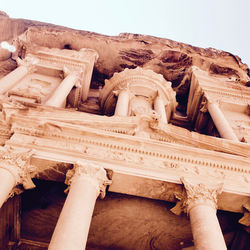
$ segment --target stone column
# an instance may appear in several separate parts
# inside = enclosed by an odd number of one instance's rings
[[[207,104],[207,108],[220,135],[223,138],[239,142],[239,141],[232,128],[222,112],[219,107],[218,104],[211,102],[208,101]]]
[[[19,65],[15,70],[11,72],[1,79],[0,80],[0,94],[3,94],[9,90],[14,86],[28,74],[34,71],[35,70],[35,66],[38,62],[39,61],[37,58],[30,56],[26,56],[28,57],[23,60],[22,61],[19,57],[17,60],[18,65]]]
[[[0,178],[1,182],[0,187],[0,209],[4,203],[8,198],[12,190],[15,186],[16,184],[16,180],[14,176],[11,172],[4,168],[3,169],[0,165]]]
[[[186,210],[190,217],[191,227],[194,240],[195,248],[198,250],[212,250],[216,249],[221,250],[225,250],[227,249],[221,229],[216,215],[217,203],[217,195],[221,192],[222,186],[217,187],[209,188],[203,184],[192,184],[183,178],[182,181],[185,187],[186,193],[186,198],[183,203]]]
[[[115,115],[120,116],[127,116],[128,114],[129,105],[130,97],[130,93],[128,89],[122,89],[118,95],[118,99],[116,105],[115,111]]]
[[[90,225],[96,200],[100,193],[104,198],[106,185],[110,184],[110,182],[106,176],[106,172],[103,168],[87,162],[80,162],[75,165],[73,169],[68,171],[67,174],[65,183],[69,185],[69,192],[59,218],[49,246],[49,250],[69,250],[67,249],[76,250],[85,249]]]
[[[164,103],[161,97],[159,95],[155,98],[154,103],[154,109],[160,116],[160,121],[164,123],[168,123],[167,120],[166,112]]]
[[[73,87],[75,85],[79,82],[79,73],[77,72],[71,72],[66,76],[55,91],[45,104],[49,106],[60,107],[64,107],[64,105],[66,98]]]
[[[3,204],[9,197],[13,195],[13,190],[17,184],[22,184],[25,189],[30,189],[35,187],[30,177],[29,168],[29,162],[32,152],[30,151],[16,151],[9,148],[3,148],[0,153],[0,181],[1,179],[0,186],[0,209]]]
[[[0,80],[0,94],[3,94],[12,88],[18,82],[24,78],[30,71],[30,69],[28,65],[21,65],[1,79]]]

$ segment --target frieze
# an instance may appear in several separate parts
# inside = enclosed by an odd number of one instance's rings
[[[95,145],[95,146],[113,149],[120,150],[124,152],[133,152],[137,154],[141,154],[143,158],[148,156],[160,158],[182,162],[188,164],[199,166],[207,167],[223,171],[227,170],[231,172],[245,173],[250,174],[250,170],[245,168],[241,168],[238,164],[236,165],[231,164],[227,163],[223,163],[220,161],[208,160],[196,157],[191,157],[180,154],[163,152],[155,151],[151,151],[126,144],[118,144],[107,142],[103,142],[98,139],[94,139],[82,137],[78,137],[71,135],[71,136],[63,134],[59,126],[50,122],[46,126],[50,125],[48,129],[40,129],[40,130],[33,128],[24,127],[20,127],[16,125],[13,128],[14,131],[23,134],[35,136],[41,136],[64,140],[70,145],[69,142],[76,143]],[[80,147],[78,146],[69,146],[72,147]],[[58,146],[60,146],[61,141]]]
[[[13,145],[21,145],[25,142],[30,148],[45,150],[53,149],[53,151],[59,150],[63,150],[66,152],[79,153],[81,157],[91,158],[102,161],[105,159],[106,163],[119,164],[119,166],[125,166],[134,169],[149,170],[159,172],[167,170],[168,173],[174,176],[181,176],[184,174],[185,176],[201,178],[201,177],[208,178],[212,180],[224,181],[226,183],[231,183],[237,180],[237,183],[241,183],[242,187],[249,184],[246,180],[246,176],[241,173],[233,172],[211,167],[210,164],[215,164],[211,162],[205,166],[200,165],[203,161],[197,161],[197,165],[192,158],[185,162],[183,156],[171,154],[166,155],[162,153],[151,152],[151,155],[147,150],[124,147],[122,150],[119,145],[102,143],[94,146],[90,140],[86,139],[84,143],[75,143],[69,140],[56,140],[45,138],[38,138],[15,134],[10,141]]]

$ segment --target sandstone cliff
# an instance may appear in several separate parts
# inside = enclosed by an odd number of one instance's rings
[[[94,70],[91,86],[93,89],[104,84],[104,79],[110,78],[115,72],[119,72],[127,68],[134,68],[138,66],[142,67],[146,69],[151,69],[158,73],[162,74],[166,80],[171,81],[174,89],[177,93],[177,100],[179,103],[179,109],[185,109],[190,82],[189,72],[191,66],[196,66],[207,71],[212,75],[225,76],[246,86],[250,86],[250,71],[247,65],[242,63],[239,57],[228,52],[218,50],[211,48],[204,49],[166,39],[144,35],[124,33],[117,36],[107,36],[91,32],[76,30],[60,26],[28,20],[9,18],[4,12],[0,12],[0,40],[15,43],[18,49],[16,55],[3,55],[4,51],[0,49],[0,77],[6,74],[16,67],[15,58],[18,54],[20,57],[25,46],[35,45],[78,50],[83,47],[95,49],[99,54],[99,58]]]

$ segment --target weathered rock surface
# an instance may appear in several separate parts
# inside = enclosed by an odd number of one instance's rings
[[[9,18],[7,14],[0,12],[0,40],[15,44],[18,51],[12,54],[0,49],[0,78],[14,69],[17,65],[15,60],[19,55],[21,58],[25,49],[34,45],[54,48],[79,50],[84,47],[96,50],[99,54],[99,58],[95,66],[91,84],[92,90],[104,85],[104,80],[112,77],[115,72],[120,72],[127,68],[135,68],[139,66],[145,69],[150,69],[163,75],[166,80],[171,81],[173,87],[177,93],[178,109],[185,110],[188,92],[189,92],[191,67],[195,66],[219,77],[227,77],[241,85],[250,86],[250,71],[247,65],[243,64],[239,57],[226,52],[213,49],[204,49],[166,39],[143,35],[123,33],[118,36],[107,36],[91,32],[75,30],[50,24],[27,20]],[[88,249],[179,249],[193,245],[190,224],[185,215],[178,217],[170,212],[171,203],[124,195],[109,193],[106,199],[97,201],[89,234]],[[38,201],[39,197],[31,191],[23,194],[22,220],[21,237],[48,243],[65,199],[62,185],[57,191],[54,182],[50,189],[49,182],[45,182],[42,187],[37,187],[38,192],[44,189],[47,193]],[[236,232],[236,220],[231,213],[222,212],[219,216],[224,234]],[[227,242],[233,240],[230,234]]]
[[[104,84],[104,79],[109,79],[116,72],[122,71],[126,68],[134,68],[138,66],[143,68],[152,70],[163,75],[166,80],[171,81],[174,89],[177,93],[177,100],[180,104],[179,109],[185,108],[190,82],[190,66],[196,66],[214,75],[231,78],[243,85],[249,85],[250,81],[250,71],[247,65],[242,63],[239,57],[227,52],[210,48],[206,49],[196,47],[186,44],[166,39],[143,35],[124,33],[117,36],[107,36],[91,32],[75,30],[64,27],[28,20],[7,18],[9,17],[3,12],[0,16],[0,34],[1,40],[14,41],[18,49],[14,57],[22,54],[22,49],[28,45],[37,45],[41,46],[79,50],[83,47],[94,49],[99,53],[99,58],[94,70],[91,87],[94,88]],[[3,69],[0,69],[0,77],[13,69],[13,64],[7,60]]]
[[[95,208],[88,238],[87,249],[149,249],[182,249],[193,245],[191,229],[188,217],[184,213],[180,216],[173,214],[170,210],[173,204],[166,202],[112,193],[108,193],[104,200],[98,199]],[[31,190],[23,193],[22,222],[22,230],[21,234],[23,238],[35,240],[42,242],[49,242],[66,196],[63,191],[66,187],[64,184],[51,182],[37,181],[36,184],[39,189]],[[219,212],[218,217],[226,239],[227,243],[232,242],[233,232],[237,226],[237,219],[242,215],[225,212]]]

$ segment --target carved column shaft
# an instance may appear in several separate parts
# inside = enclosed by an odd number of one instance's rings
[[[209,102],[207,104],[207,108],[220,135],[223,138],[235,141],[239,141],[232,128],[229,123],[226,119],[224,115],[220,109],[217,104]]]
[[[168,123],[167,120],[166,112],[165,107],[165,106],[161,97],[159,96],[157,96],[154,101],[154,109],[160,116],[160,121],[164,123]]]
[[[123,90],[119,93],[118,98],[116,105],[115,111],[115,115],[120,116],[127,116],[128,114],[129,105],[130,95],[129,90],[125,89],[126,90]]]
[[[198,250],[211,250],[218,249],[222,250],[227,249],[221,229],[216,215],[217,201],[217,195],[222,191],[222,185],[217,187],[209,188],[203,184],[192,184],[186,180],[182,178],[186,191],[186,198],[184,202],[184,208],[185,206],[190,217],[191,227],[194,240],[195,248]]]
[[[11,72],[1,79],[0,80],[0,94],[3,94],[9,90],[19,81],[26,76],[29,72],[30,71],[28,67],[24,65],[22,65],[18,67],[13,71]]]
[[[0,168],[0,178],[1,182],[0,187],[0,208],[1,208],[4,202],[8,199],[9,195],[14,187],[15,187],[16,183],[16,181],[13,175],[7,170],[3,168]]]
[[[191,209],[189,212],[190,220],[192,231],[195,246],[197,250],[202,250],[227,249],[224,239],[216,214],[216,210],[210,206],[199,204]]]
[[[77,73],[70,73],[60,84],[51,97],[47,100],[46,105],[50,106],[59,107],[63,107],[65,102],[66,98],[73,87],[77,82],[79,79],[79,77]]]
[[[99,194],[105,192],[105,187],[109,182],[106,176],[106,172],[103,168],[97,167],[91,164],[82,163],[80,164],[76,164],[73,170],[69,170],[67,174],[66,184],[70,184],[69,193],[67,197],[51,240],[49,247],[50,250],[55,249],[65,250],[72,249],[76,250],[85,249],[90,225],[96,200]]]

